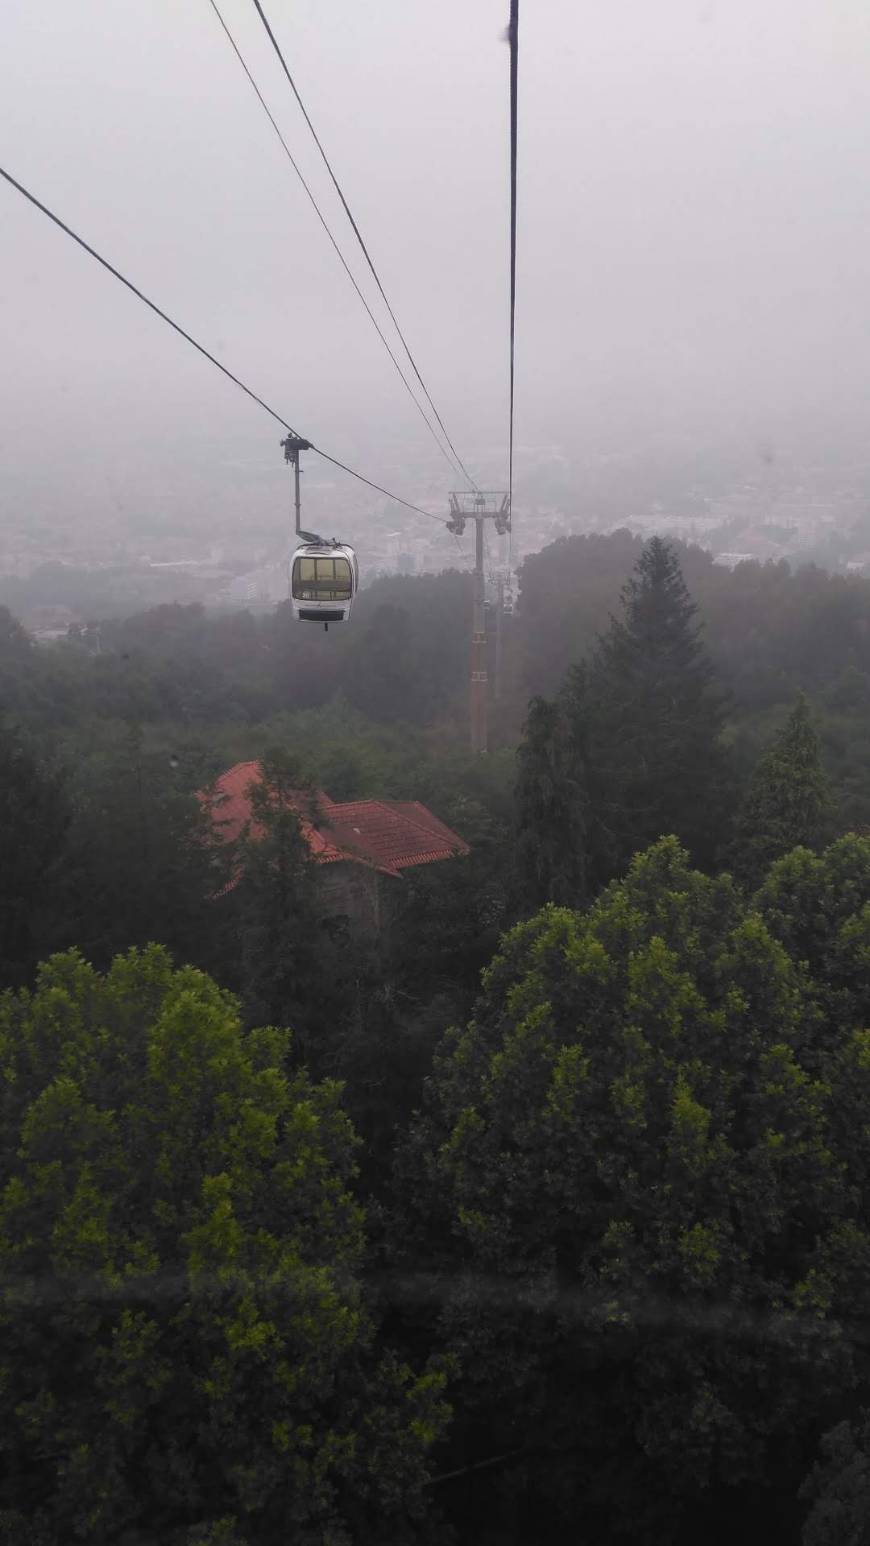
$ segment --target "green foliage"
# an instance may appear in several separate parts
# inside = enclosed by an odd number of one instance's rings
[[[851,1336],[868,1267],[870,1054],[856,978],[866,983],[866,919],[870,895],[870,842],[854,838],[818,858],[800,887],[789,886],[789,864],[805,865],[801,853],[780,861],[753,909],[745,907],[729,878],[698,874],[672,838],[641,855],[586,914],[550,907],[509,933],[486,975],[473,1020],[444,1040],[425,1108],[400,1162],[408,1218],[418,1222],[407,1249],[428,1254],[444,1292],[443,1335],[463,1367],[459,1396],[471,1456],[518,1448],[553,1533],[592,1508],[603,1538],[673,1540],[684,1511],[698,1522],[705,1497],[714,1514],[737,1489],[759,1489],[840,1393],[868,1376],[861,1340]],[[853,880],[809,964],[791,950],[809,894],[835,897],[834,876],[848,870]],[[624,1477],[603,1499],[595,1477]],[[797,1459],[784,1471],[794,1497]]]
[[[821,764],[820,741],[812,723],[806,697],[800,695],[783,729],[759,761],[751,779],[737,821],[732,861],[738,874],[750,884],[757,884],[773,861],[797,847],[814,848],[819,845],[830,804],[828,786]]]
[[[81,629],[64,645],[40,648],[0,609],[0,703],[25,728],[0,745],[5,811],[0,885],[9,983],[31,981],[36,960],[72,942],[103,968],[118,949],[157,938],[241,994],[244,1021],[206,978],[127,964],[100,979],[81,964],[46,967],[33,1000],[6,1000],[4,1067],[4,1251],[16,1253],[5,1310],[24,1349],[10,1393],[0,1537],[54,1546],[58,1538],[257,1546],[270,1540],[403,1542],[413,1537],[421,1452],[441,1429],[439,1375],[416,1380],[374,1351],[350,1183],[370,1201],[376,1259],[398,1269],[389,1330],[417,1366],[435,1344],[457,1352],[464,1368],[451,1449],[438,1471],[488,1464],[439,1490],[465,1540],[589,1539],[729,1543],[743,1531],[794,1540],[795,1489],[822,1432],[870,1397],[861,1328],[870,1271],[868,1109],[870,1094],[870,853],[855,834],[816,854],[822,835],[870,823],[870,583],[772,564],[719,568],[699,549],[614,535],[564,539],[523,563],[519,613],[504,626],[504,667],[491,754],[467,755],[468,575],[379,580],[362,594],[348,631],[299,628],[284,607],[262,618],[173,605]],[[393,888],[390,933],[374,941],[323,921],[318,875],[285,796],[289,786],[350,798],[420,798],[473,845],[469,858],[409,871]],[[220,854],[207,842],[194,792],[233,762],[261,757],[270,765],[253,840]],[[711,870],[728,843],[729,769],[722,746],[749,792],[739,834],[751,903],[726,879],[697,875],[672,841],[631,856],[671,831]],[[800,688],[808,692],[833,799],[821,831],[817,747],[806,715],[780,734]],[[276,1393],[275,1335],[290,1346],[302,1386]],[[424,1113],[399,1149],[394,1196],[384,1182],[398,1133],[427,1090]],[[269,1068],[291,1093],[269,1139],[273,1097],[255,1082]],[[262,1053],[263,1021],[294,1025],[293,1042]],[[354,1150],[327,1077],[344,1080],[343,1102],[365,1144]],[[286,1161],[312,1208],[282,1201]],[[614,875],[626,875],[585,914],[574,913]],[[211,1041],[218,1000],[234,1030]],[[329,1212],[341,1195],[350,1211],[336,1235]]]
[[[412,718],[416,692],[416,685],[412,647],[411,619],[406,607],[386,602],[378,606],[360,641],[361,647],[355,658],[352,673],[355,700],[364,712],[389,720]]]
[[[624,870],[632,855],[659,836],[673,831],[690,846],[694,856],[711,863],[721,828],[726,787],[726,764],[721,739],[724,716],[723,696],[714,688],[712,667],[701,645],[695,615],[674,551],[656,537],[643,549],[634,575],[623,590],[623,614],[600,640],[589,667],[573,668],[554,702],[533,698],[518,755],[516,798],[517,862],[521,911],[548,901],[578,905],[604,881]]]
[[[0,720],[0,989],[26,982],[35,966],[46,936],[56,928],[55,891],[70,815],[68,788],[59,770],[46,766],[22,735]]]
[[[517,756],[515,869],[520,911],[533,911],[548,902],[578,906],[587,899],[587,831],[589,799],[585,776],[585,752],[579,715],[572,714],[564,692],[553,702],[540,698],[532,699]]]
[[[634,574],[622,591],[622,617],[612,620],[595,653],[590,677],[593,753],[601,802],[596,814],[608,837],[613,871],[620,872],[633,854],[663,834],[676,833],[699,861],[711,861],[715,847],[715,833],[721,829],[726,776],[721,740],[725,714],[723,695],[714,684],[714,669],[701,643],[696,604],[690,599],[674,549],[655,537],[643,549]]]
[[[639,558],[644,543],[624,529],[606,536],[595,534],[558,539],[540,551],[525,558],[520,571],[520,602],[517,620],[517,643],[521,659],[522,679],[526,694],[555,694],[571,665],[591,652],[599,635],[606,631],[622,585]]]
[[[252,786],[252,825],[236,846],[234,861],[236,886],[228,899],[219,899],[215,906],[229,912],[239,947],[242,995],[248,1023],[292,1023],[301,1039],[304,1057],[312,1053],[312,1037],[326,1032],[341,984],[326,965],[330,936],[324,927],[317,880],[318,874],[302,830],[297,800],[313,805],[314,798],[293,758],[275,751],[262,760],[262,780]]]
[[[823,1460],[814,1467],[802,1490],[802,1496],[813,1503],[802,1534],[802,1546],[867,1546],[870,1541],[870,1420],[864,1412],[856,1430],[849,1421],[842,1422],[825,1435],[822,1444]]]
[[[851,834],[838,840],[819,856],[799,848],[775,862],[753,901],[771,934],[780,941],[792,959],[805,962],[830,1022],[868,1026],[870,1015],[870,839]]]
[[[304,1071],[289,1072],[286,1032],[270,1029],[242,1032],[235,1001],[193,968],[175,972],[162,948],[118,957],[102,978],[74,951],[42,966],[35,991],[0,1000],[0,1284],[0,1372],[4,1393],[2,1517],[14,1534],[16,1518],[49,1546],[76,1540],[116,1543],[125,1531],[169,1542],[308,1542],[407,1541],[421,1512],[426,1452],[444,1427],[443,1378],[433,1370],[421,1377],[377,1350],[360,1280],[364,1244],[362,1215],[352,1196],[355,1140],[333,1084],[313,1084]]]
[[[13,714],[17,717],[31,708],[34,691],[34,679],[37,674],[36,652],[25,630],[5,605],[0,605],[0,716]]]
[[[297,625],[286,606],[262,617],[173,604],[80,630],[67,643],[34,649],[16,624],[7,646],[0,637],[0,703],[36,730],[60,730],[87,743],[95,720],[134,719],[146,726],[172,725],[176,737],[200,736],[209,751],[220,743],[240,748],[210,770],[259,752],[260,725],[322,708],[341,693],[349,710],[366,711],[369,742],[375,726],[439,727],[438,751],[448,739],[465,745],[470,596],[468,575],[451,572],[436,576],[384,578],[360,593],[351,630],[318,631]],[[808,566],[792,572],[786,563],[744,563],[729,572],[698,547],[671,543],[705,626],[705,640],[723,688],[733,695],[728,732],[739,765],[748,770],[801,689],[812,695],[840,827],[870,823],[870,795],[864,769],[870,756],[870,581]],[[518,613],[505,621],[502,695],[492,714],[496,737],[519,741],[530,694],[555,695],[569,668],[593,649],[618,601],[620,585],[643,551],[642,539],[619,531],[563,538],[523,561]],[[340,781],[358,776],[359,760],[353,750],[335,769]],[[405,762],[397,735],[390,746],[391,769]]]
[[[830,574],[813,565],[792,571],[786,563],[743,562],[732,571],[717,565],[703,549],[675,541],[671,543],[704,623],[706,644],[723,688],[732,694],[729,733],[739,764],[749,770],[774,730],[779,729],[799,690],[811,694],[840,828],[870,823],[870,789],[865,774],[870,752],[870,579]],[[528,693],[554,694],[571,665],[592,650],[597,635],[605,629],[624,576],[640,556],[643,541],[626,531],[565,537],[523,561],[520,605],[511,644],[519,658],[511,664],[525,690],[515,711],[517,732]]]
[[[51,944],[78,945],[101,968],[120,950],[155,940],[204,967],[217,967],[226,956],[211,898],[227,879],[223,853],[211,841],[211,832],[192,790],[184,788],[169,756],[146,749],[140,727],[118,726],[115,734],[80,752],[73,762],[70,777],[72,816],[62,859],[58,888],[61,925]]]

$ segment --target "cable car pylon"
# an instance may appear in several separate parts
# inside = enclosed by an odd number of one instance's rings
[[[472,519],[475,524],[475,557],[470,670],[470,743],[473,754],[487,753],[488,747],[488,678],[487,666],[484,575],[484,522],[491,519],[499,536],[511,531],[510,495],[506,492],[477,490],[473,492],[452,492],[449,497],[451,517],[447,524],[449,531],[462,537],[467,522]]]

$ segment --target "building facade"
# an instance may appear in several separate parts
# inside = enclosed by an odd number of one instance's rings
[[[360,932],[379,934],[388,928],[391,912],[399,904],[403,871],[469,854],[469,844],[419,802],[377,800],[334,802],[325,792],[295,790],[283,795],[284,804],[295,812],[312,860],[318,867],[318,888],[325,916],[344,917]],[[251,798],[263,779],[262,765],[255,761],[238,763],[222,774],[211,788],[199,794],[220,841],[234,842],[243,836],[256,840],[259,830]]]

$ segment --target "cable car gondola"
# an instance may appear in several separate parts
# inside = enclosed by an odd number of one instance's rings
[[[309,442],[291,432],[281,443],[286,460],[293,468],[294,484],[295,528],[300,544],[293,553],[290,563],[290,597],[294,618],[303,621],[321,623],[327,628],[330,622],[342,622],[350,617],[353,601],[359,587],[359,565],[353,548],[334,539],[329,540],[301,529],[300,451],[313,449]]]
[[[355,552],[349,545],[299,533],[307,539],[294,551],[290,566],[290,596],[294,617],[302,621],[323,623],[326,628],[330,622],[342,622],[350,617],[353,601],[359,586],[359,567]]]

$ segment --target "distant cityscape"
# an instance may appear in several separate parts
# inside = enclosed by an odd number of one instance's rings
[[[517,450],[513,540],[489,535],[487,567],[491,575],[515,573],[526,556],[571,533],[628,529],[640,533],[672,535],[707,548],[716,562],[732,566],[744,560],[816,562],[840,572],[870,575],[870,459],[829,465],[823,460],[778,459],[762,447],[747,470],[711,463],[710,471],[654,465],[642,456],[612,456],[575,464],[560,446],[523,446]],[[210,608],[266,608],[286,599],[288,559],[294,542],[286,505],[270,521],[242,522],[231,507],[208,511],[208,525],[153,519],[153,493],[140,535],[131,510],[121,530],[83,521],[56,532],[45,515],[32,525],[20,520],[6,531],[0,553],[0,599],[40,638],[62,637],[70,627],[113,612],[130,612],[167,601],[196,601]],[[359,487],[306,472],[304,524],[356,544],[366,585],[384,574],[426,575],[474,564],[470,538],[455,539],[438,520],[447,515],[443,480],[438,469],[397,449],[382,476],[433,520],[367,490],[362,516]],[[498,466],[497,453],[482,447],[475,465]],[[234,467],[236,485],[244,486],[244,468]]]

